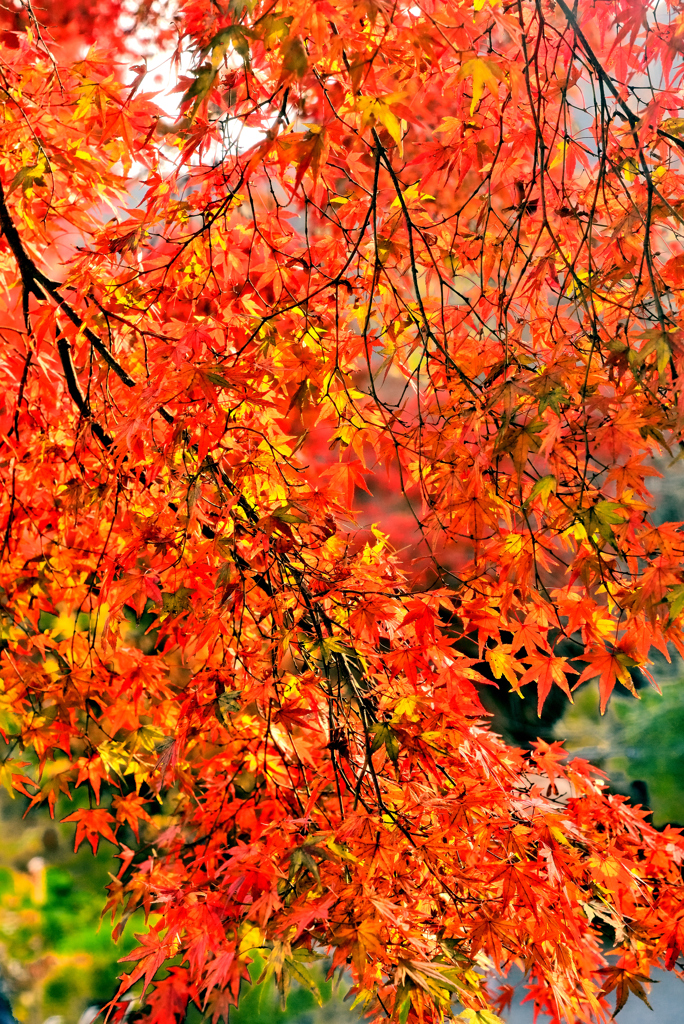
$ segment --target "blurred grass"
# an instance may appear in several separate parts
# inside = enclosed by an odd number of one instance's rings
[[[100,921],[109,875],[119,869],[112,845],[102,843],[95,857],[89,846],[81,846],[78,853],[73,852],[74,825],[51,821],[46,809],[36,809],[23,819],[27,801],[19,796],[13,800],[3,791],[0,797],[0,820],[3,838],[0,847],[0,958],[17,1019],[28,1024],[40,1024],[48,1018],[62,1018],[65,1024],[76,1023],[84,1009],[94,1001],[108,1001],[116,991],[116,978],[120,968],[116,960],[134,947],[133,932],[144,924],[140,915],[118,945],[113,942],[108,921]]]
[[[133,915],[119,944],[112,942],[110,918],[100,920],[110,873],[115,874],[120,866],[113,846],[101,841],[96,857],[86,842],[73,853],[75,825],[58,821],[82,802],[86,794],[77,791],[74,804],[60,798],[53,822],[46,808],[36,808],[23,817],[28,801],[19,795],[13,800],[0,788],[0,968],[7,981],[16,1018],[24,1024],[76,1024],[87,1007],[110,1000],[118,988],[117,978],[124,966],[117,961],[135,946],[134,932],[144,931],[144,915]],[[311,969],[323,1003],[320,1008],[312,992],[293,982],[284,1007],[272,979],[260,986],[243,986],[239,1008],[231,1009],[230,1024],[333,1024],[359,1019],[343,999],[349,988],[348,980],[335,989],[332,981],[326,981],[328,961],[322,961]],[[254,983],[264,967],[258,953],[249,971]],[[204,1015],[191,1006],[186,1024],[199,1024]]]
[[[574,705],[570,706],[555,728],[556,737],[566,739],[566,749],[587,759],[607,772],[614,788],[636,798],[634,783],[644,781],[648,788],[649,803],[655,826],[684,824],[684,682],[677,680],[659,680],[662,696],[650,687],[640,689],[638,698],[616,692],[611,696],[605,716],[600,716],[597,686],[588,684],[576,692]]]
[[[244,986],[241,992],[239,1007],[230,1009],[230,1024],[325,1024],[341,1024],[360,1020],[357,1011],[350,1011],[350,1003],[342,1001],[349,987],[349,981],[344,982],[337,988],[332,981],[326,981],[325,977],[329,965],[329,961],[322,961],[310,969],[319,990],[322,1006],[318,1005],[312,992],[295,983],[288,992],[285,1007],[281,1002],[280,996],[272,981],[260,985]],[[252,981],[256,982],[263,970],[263,959],[257,954],[249,970]],[[197,1024],[202,1019],[199,1014],[195,1017],[188,1016],[188,1024]]]

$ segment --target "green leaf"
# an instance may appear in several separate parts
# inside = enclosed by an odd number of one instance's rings
[[[233,561],[227,561],[222,563],[217,574],[217,587],[225,586],[230,582],[234,565]]]
[[[299,524],[306,522],[306,518],[302,513],[292,514],[289,510],[291,506],[289,504],[280,507],[271,513],[271,516],[289,524]]]
[[[23,167],[16,173],[12,181],[8,190],[8,195],[20,185],[24,192],[35,186],[44,187],[45,183],[43,176],[46,170],[45,162],[41,161],[40,163]]]
[[[536,497],[541,496],[543,508],[547,507],[549,497],[551,493],[555,493],[557,488],[557,481],[555,476],[551,475],[546,475],[536,481],[525,504],[530,504]]]
[[[24,782],[28,782],[33,786],[37,786],[34,782],[18,770],[29,766],[30,762],[10,758],[0,763],[0,784],[5,787],[11,799],[15,799],[15,787],[14,782],[19,779],[22,784],[19,788],[27,795],[29,795],[23,785]]]
[[[334,637],[325,638],[321,641],[315,640],[310,640],[302,641],[301,645],[307,652],[313,655],[325,658],[332,653],[339,653],[348,656],[354,654],[349,646],[339,639]]]
[[[299,962],[293,957],[286,957],[285,962],[285,967],[294,978],[305,988],[311,993],[319,1006],[322,1006],[322,997],[318,986],[309,969]]]
[[[299,869],[303,867],[307,869],[315,879],[318,885],[322,885],[318,865],[309,852],[304,847],[298,847],[291,854],[290,861],[289,880],[291,881],[297,876]]]
[[[249,45],[244,28],[238,25],[232,25],[223,29],[212,38],[207,46],[202,52],[203,59],[211,52],[211,64],[214,69],[218,67],[231,46],[238,55],[246,62],[249,57]]]
[[[401,986],[397,994],[395,1005],[395,1013],[400,1024],[406,1024],[411,1003],[410,989],[405,986]]]
[[[233,780],[236,796],[240,799],[245,799],[253,793],[256,787],[257,781],[256,773],[245,770],[236,775]]]
[[[299,35],[284,43],[283,48],[283,58],[282,73],[283,77],[296,77],[300,79],[304,77],[308,68],[308,59],[305,47],[303,41]]]
[[[98,746],[97,750],[101,760],[106,769],[109,774],[117,774],[121,776],[128,773],[131,762],[131,754],[127,749],[123,743],[114,740],[110,740]]]
[[[384,745],[388,756],[395,765],[397,764],[400,747],[398,736],[394,730],[388,725],[384,723],[376,723],[370,730],[373,735],[373,739],[371,742],[371,752],[375,752]]]
[[[669,616],[670,622],[677,618],[684,608],[684,585],[679,585],[668,592],[666,599],[670,605],[670,609]]]
[[[162,597],[162,607],[163,613],[168,613],[174,616],[190,608],[190,597],[194,591],[188,588],[182,586],[174,593],[163,592]]]
[[[202,101],[206,98],[212,88],[217,75],[217,69],[208,63],[196,70],[191,72],[196,78],[181,99],[183,104],[195,98],[192,114],[194,115]]]
[[[236,713],[240,711],[240,704],[237,699],[242,692],[238,689],[227,691],[221,694],[216,701],[216,715],[223,724],[227,724],[228,716],[232,713]]]
[[[598,532],[607,543],[614,543],[615,539],[612,527],[624,524],[629,511],[619,503],[606,500],[601,500],[594,505],[584,509],[578,509],[576,513],[577,518],[583,525],[589,537]]]
[[[556,386],[547,391],[540,397],[538,411],[541,416],[546,408],[550,406],[557,415],[560,415],[560,403],[567,400],[567,396],[562,387]]]
[[[607,525],[619,525],[623,523],[625,519],[625,510],[623,506],[618,503],[605,500],[596,503],[593,510],[595,516],[599,523]]]
[[[263,40],[264,44],[267,49],[272,49],[277,41],[286,37],[289,31],[290,26],[293,20],[292,16],[287,16],[283,17],[277,14],[267,14],[259,19],[251,31],[254,36]]]

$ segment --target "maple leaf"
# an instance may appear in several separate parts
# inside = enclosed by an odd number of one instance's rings
[[[520,693],[520,684],[519,675],[522,670],[520,662],[514,655],[509,645],[500,645],[485,652],[485,658],[490,665],[495,678],[500,679],[503,675],[511,685],[512,689]]]
[[[667,940],[667,950],[666,969],[673,970],[679,955],[684,949],[684,920],[680,919],[675,925]]]
[[[506,428],[499,440],[497,446],[498,451],[502,453],[506,452],[510,454],[518,475],[522,475],[530,452],[537,452],[541,445],[540,433],[543,429],[542,421],[532,421],[521,425],[512,425]]]
[[[171,968],[167,977],[156,983],[154,989],[147,998],[146,1005],[150,1008],[148,1018],[152,1024],[169,1024],[174,1021],[179,1021],[184,1019],[190,991],[187,979],[187,971],[182,968],[175,966]]]
[[[557,488],[557,481],[555,476],[551,475],[546,475],[535,482],[526,501],[530,503],[537,497],[541,498],[542,508],[547,508],[550,495],[556,492]]]
[[[620,682],[634,693],[634,689],[629,670],[637,666],[638,662],[625,652],[617,648],[611,650],[605,647],[596,647],[584,653],[583,657],[588,663],[579,677],[577,686],[588,679],[599,676],[600,704],[600,712],[604,713],[610,696],[616,683]]]
[[[173,946],[172,938],[168,936],[162,938],[160,934],[164,926],[161,922],[145,933],[141,933],[134,935],[140,945],[130,953],[120,958],[120,962],[139,961],[138,965],[130,974],[125,975],[118,993],[119,996],[129,989],[139,978],[144,977],[143,988],[143,995],[157,971],[164,961],[172,956]]]
[[[384,723],[377,723],[371,727],[371,732],[373,736],[371,743],[371,751],[374,752],[384,746],[388,756],[392,762],[396,765],[400,747],[399,739],[395,731],[388,725]]]
[[[37,788],[36,783],[28,776],[24,772],[12,770],[31,766],[29,762],[13,758],[8,758],[0,763],[0,781],[12,800],[15,796],[15,790],[32,799],[34,795],[25,787],[28,785],[34,790]]]
[[[466,1009],[454,1019],[469,1023],[470,1024],[504,1024],[501,1018],[491,1011],[486,1009],[474,1010],[476,1009]]]
[[[185,92],[182,99],[182,105],[184,106],[194,99],[191,117],[194,116],[202,102],[207,96],[211,90],[217,74],[216,69],[210,65],[204,65],[193,72],[194,80]]]
[[[322,167],[326,163],[329,150],[328,134],[325,128],[317,125],[310,125],[300,145],[300,157],[296,176],[293,188],[293,193],[297,190],[302,181],[307,170],[311,170],[313,184],[317,182]]]
[[[476,57],[464,62],[454,78],[458,82],[466,78],[472,78],[472,97],[470,109],[470,116],[472,117],[484,93],[485,87],[489,90],[494,99],[498,101],[500,83],[505,80],[505,73],[503,68],[494,61],[483,58]]]
[[[112,806],[115,810],[117,821],[130,825],[134,833],[137,841],[139,838],[139,825],[140,821],[151,823],[152,819],[145,810],[143,805],[149,801],[137,794],[131,793],[124,796],[117,795],[113,798]]]
[[[228,1024],[231,1007],[238,1005],[235,997],[230,989],[223,990],[225,991],[215,990],[212,992],[207,1005],[206,1010],[211,1013],[211,1018],[212,1024],[216,1024],[221,1019]]]
[[[82,841],[87,840],[91,845],[93,853],[97,852],[100,836],[117,845],[117,839],[109,823],[114,821],[114,817],[104,808],[94,808],[92,809],[80,809],[61,819],[62,822],[69,822],[73,821],[77,823],[75,839],[75,851],[77,851]]]
[[[652,1011],[652,1007],[649,1003],[644,984],[651,982],[648,976],[620,967],[610,967],[601,969],[605,979],[601,994],[605,995],[615,990],[616,994],[615,1015],[624,1007],[631,992],[635,995]]]
[[[62,793],[71,799],[71,791],[68,784],[73,781],[73,776],[71,771],[65,771],[63,772],[57,772],[41,784],[39,791],[33,794],[30,806],[35,806],[41,803],[47,799],[51,818],[54,818],[54,811],[56,806],[59,793]],[[23,787],[17,786],[21,793]]]
[[[350,509],[353,505],[354,493],[355,489],[359,488],[370,494],[371,493],[366,482],[363,469],[360,462],[341,462],[324,470],[324,475],[330,479],[331,487],[341,495],[341,502],[346,509]]]
[[[521,677],[518,685],[521,687],[532,681],[537,682],[538,696],[538,714],[541,714],[544,703],[554,683],[559,686],[572,703],[572,697],[567,678],[568,671],[577,675],[577,671],[569,666],[567,658],[547,654],[537,651],[532,651],[525,660],[530,663],[528,668]]]
[[[283,45],[282,52],[283,57],[280,81],[284,82],[294,78],[302,79],[306,73],[308,66],[307,52],[303,40],[299,35],[287,39]]]
[[[39,163],[22,167],[14,176],[8,190],[8,195],[16,188],[20,186],[24,192],[37,186],[41,187],[45,187],[44,175],[47,169],[45,162],[41,161]]]
[[[100,793],[102,781],[111,781],[104,763],[100,757],[97,756],[93,758],[78,758],[77,765],[79,772],[75,784],[77,788],[83,782],[87,780],[93,791],[97,803],[100,803]]]

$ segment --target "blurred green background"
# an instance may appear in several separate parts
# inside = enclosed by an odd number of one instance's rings
[[[102,843],[96,858],[87,844],[73,853],[74,826],[51,821],[46,809],[39,809],[22,818],[28,801],[18,795],[13,801],[3,789],[0,801],[2,840],[0,847],[0,959],[16,1017],[28,1024],[39,1024],[52,1017],[50,1024],[77,1022],[87,1005],[113,991],[118,970],[117,959],[133,947],[132,930],[118,948],[113,942],[106,921],[100,928],[100,917],[109,871],[116,871],[112,847]]]
[[[554,730],[559,739],[564,737],[566,749],[585,758],[607,772],[613,789],[630,796],[636,804],[645,796],[653,813],[653,822],[658,828],[668,824],[684,826],[684,682],[667,678],[662,672],[658,682],[662,690],[662,696],[650,687],[640,689],[638,701],[628,694],[614,693],[604,716],[599,713],[597,688],[589,683],[575,695],[575,704],[568,709]],[[639,785],[645,783],[645,791]]]
[[[118,988],[116,979],[122,967],[117,961],[135,946],[134,932],[144,930],[144,916],[134,914],[118,946],[112,941],[109,917],[101,919],[110,873],[116,874],[120,862],[113,856],[115,847],[101,841],[96,857],[87,842],[73,853],[75,825],[58,821],[76,808],[62,797],[52,821],[46,808],[33,809],[23,818],[29,800],[17,795],[13,800],[3,788],[0,793],[0,966],[18,1021],[30,1024],[87,1024],[94,1014],[86,1011],[111,999]],[[231,1012],[231,1024],[337,1024],[358,1017],[344,1000],[348,986],[335,987],[326,979],[327,960],[311,970],[317,981],[323,1008],[319,1008],[312,992],[293,984],[284,1009],[272,982],[247,990],[238,1010]],[[260,976],[264,964],[257,958],[250,969],[254,981]],[[188,1024],[203,1019],[197,1011],[188,1014]],[[77,793],[76,806],[82,801]]]

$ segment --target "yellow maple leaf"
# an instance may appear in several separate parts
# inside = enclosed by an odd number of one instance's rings
[[[470,115],[472,116],[487,87],[493,97],[498,100],[499,83],[505,80],[505,73],[503,68],[494,61],[476,57],[469,60],[461,66],[456,76],[456,81],[459,82],[468,77],[472,77],[472,98],[470,110]]]

